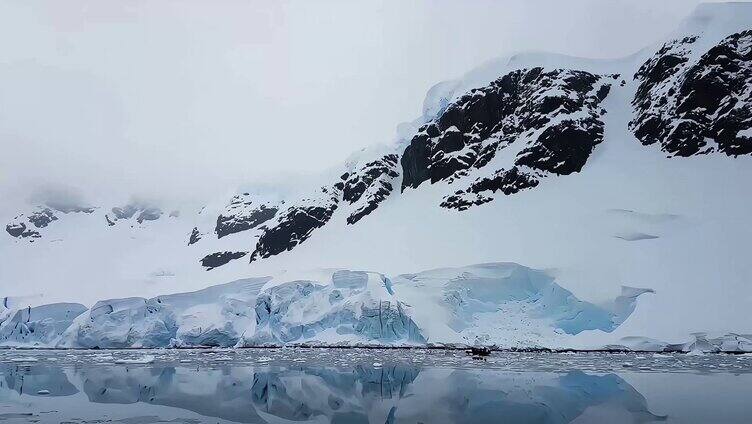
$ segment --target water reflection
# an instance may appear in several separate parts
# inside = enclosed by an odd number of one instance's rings
[[[578,371],[563,373],[538,372],[518,373],[500,370],[424,368],[403,364],[395,364],[383,367],[361,366],[345,369],[322,366],[294,367],[232,365],[208,367],[192,366],[85,366],[1,365],[0,400],[32,396],[41,410],[56,397],[68,397],[57,408],[77,410],[92,404],[108,404],[107,415],[117,415],[118,405],[144,404],[195,412],[201,416],[236,422],[254,423],[296,421],[314,421],[318,423],[476,423],[507,422],[568,423],[580,418],[588,408],[598,408],[615,416],[628,417],[628,422],[650,422],[664,419],[649,411],[644,397],[616,374],[588,374]]]
[[[42,365],[28,367],[22,366],[15,366],[4,364],[2,368],[3,381],[0,384],[0,388],[7,389],[15,391],[19,394],[24,394],[34,396],[66,396],[78,393],[78,389],[69,381],[62,368]]]

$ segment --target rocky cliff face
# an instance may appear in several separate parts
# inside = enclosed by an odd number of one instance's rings
[[[376,160],[367,163],[359,169],[352,172],[345,173],[341,177],[342,182],[336,186],[343,191],[343,201],[355,206],[347,218],[347,224],[354,224],[377,208],[379,204],[389,196],[393,190],[395,181],[399,176],[398,160],[399,156],[395,154],[388,154]]]
[[[34,211],[28,214],[21,214],[15,217],[12,222],[6,224],[6,232],[11,236],[20,239],[25,239],[31,242],[42,237],[43,229],[59,219],[58,215],[65,215],[71,213],[81,213],[90,214],[94,212],[94,208],[86,207],[75,207],[57,208],[43,205],[37,207]]]
[[[640,83],[632,104],[636,115],[629,125],[635,135],[644,145],[659,144],[662,150],[671,156],[690,156],[718,151],[731,156],[752,154],[752,69],[752,31],[745,31],[731,35],[705,52],[698,52],[693,48],[698,39],[695,35],[668,42],[652,57],[642,65],[633,77]]]
[[[496,156],[497,152],[514,144],[520,147],[515,164],[562,175],[580,170],[595,145],[602,141],[603,123],[599,119],[603,112],[598,105],[609,93],[611,77],[605,78],[582,71],[557,69],[549,71],[539,68],[512,71],[484,87],[472,90],[448,106],[438,118],[422,127],[405,150],[402,160],[404,175],[402,186],[416,188],[425,181],[437,182],[466,175],[469,169],[486,167]]]
[[[219,215],[216,223],[215,232],[218,238],[221,238],[228,235],[252,229],[275,217],[280,208],[276,204],[268,205],[264,203],[258,203],[247,193],[234,196],[226,210]]]
[[[309,238],[314,230],[323,226],[329,221],[337,209],[340,197],[340,190],[329,187],[322,187],[319,196],[302,199],[284,210],[274,222],[263,228],[260,236],[251,257],[251,261],[269,257],[292,249],[296,246]]]
[[[549,174],[565,175],[580,171],[596,145],[602,141],[604,124],[601,118],[606,111],[599,106],[608,94],[616,75],[599,76],[583,71],[559,69],[545,72],[542,67],[514,71],[503,76],[486,87],[470,91],[450,105],[435,121],[423,126],[405,150],[402,161],[405,172],[403,187],[417,187],[427,179],[434,183],[442,180],[455,181],[484,170],[486,175],[477,177],[469,183],[464,181],[454,185],[461,187],[454,194],[446,197],[440,206],[462,210],[471,206],[489,202],[496,191],[508,194],[537,186],[539,179]]]

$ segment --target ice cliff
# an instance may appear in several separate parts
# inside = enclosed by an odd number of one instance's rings
[[[10,346],[98,348],[129,348],[205,346],[239,347],[299,344],[324,345],[405,345],[480,344],[504,347],[529,346],[546,346],[562,338],[588,330],[612,331],[632,314],[638,296],[652,290],[624,288],[622,295],[603,306],[583,301],[561,286],[548,273],[512,263],[490,263],[456,268],[446,268],[390,277],[376,272],[341,270],[319,270],[303,276],[287,274],[271,277],[244,279],[194,292],[159,296],[148,299],[135,297],[99,301],[89,309],[77,304],[53,304],[34,307],[14,307],[7,301],[0,319],[0,345]]]

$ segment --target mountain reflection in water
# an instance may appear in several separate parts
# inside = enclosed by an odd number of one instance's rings
[[[628,417],[628,422],[653,422],[665,419],[650,412],[644,397],[616,374],[593,374],[577,371],[563,373],[545,372],[512,372],[501,370],[436,368],[401,364],[383,366],[357,366],[347,369],[323,366],[254,366],[229,364],[209,367],[178,364],[174,366],[140,365],[57,366],[46,364],[17,365],[4,363],[1,368],[0,402],[29,398],[33,401],[51,402],[58,397],[66,397],[54,407],[81,411],[95,404],[107,404],[107,417],[134,416],[132,410],[118,412],[118,405],[142,404],[191,411],[204,417],[234,422],[255,423],[301,421],[324,423],[480,423],[505,422],[569,423],[581,416],[586,409],[596,407],[620,417]],[[161,415],[137,418],[119,422],[161,422]],[[196,422],[196,414],[191,417],[181,422]],[[13,415],[3,416],[0,409],[0,419],[12,419]],[[45,416],[39,415],[34,418],[45,422]]]

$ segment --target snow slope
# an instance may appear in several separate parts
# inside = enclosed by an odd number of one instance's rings
[[[293,275],[299,270],[323,268],[369,270],[366,288],[350,287],[340,291],[342,301],[303,319],[286,314],[271,317],[250,339],[243,320],[255,323],[256,297],[240,297],[247,317],[235,319],[221,311],[190,313],[182,306],[143,325],[133,340],[123,333],[110,340],[89,332],[75,343],[127,343],[152,333],[159,343],[180,342],[204,318],[208,328],[221,328],[223,340],[283,341],[305,324],[320,338],[330,328],[330,340],[376,339],[383,343],[418,342],[404,330],[416,325],[429,343],[437,337],[445,342],[578,346],[626,345],[638,339],[651,346],[685,344],[702,331],[710,341],[728,333],[751,334],[752,264],[747,258],[752,238],[750,189],[752,158],[748,152],[752,110],[747,77],[751,58],[744,32],[752,27],[752,4],[732,3],[700,6],[675,33],[631,56],[616,60],[594,60],[543,53],[524,53],[491,61],[453,81],[441,83],[428,92],[421,117],[399,126],[396,143],[355,154],[341,167],[285,196],[270,192],[228,193],[222,189],[200,209],[174,211],[171,206],[104,200],[98,206],[40,207],[5,218],[9,226],[0,238],[0,293],[13,297],[29,296],[22,307],[70,300],[90,305],[102,298],[139,298],[109,306],[128,320],[146,314],[159,293],[199,290],[211,285],[266,275]],[[541,271],[541,287],[558,287],[556,296],[534,289],[523,298],[494,297],[471,286],[443,285],[425,275],[421,292],[403,275],[412,271],[506,261]],[[403,326],[389,340],[373,336],[358,313],[389,300],[388,312]],[[281,280],[291,286],[270,291],[270,303],[291,312],[290,304],[310,309],[321,305],[302,296],[294,277]],[[651,287],[656,293],[643,297],[631,315],[631,303],[608,303],[621,295],[622,286]],[[690,120],[707,135],[697,151],[674,130]],[[567,300],[567,293],[589,304],[570,303],[557,314],[542,312],[535,299]],[[448,290],[480,309],[449,319],[454,307],[444,299]],[[323,299],[335,292],[327,277],[312,278],[311,295]],[[395,294],[374,289],[379,274],[390,280]],[[649,139],[644,130],[656,115],[661,123]],[[583,319],[571,334],[568,317],[579,312]],[[703,82],[706,75],[718,75],[719,84]],[[673,46],[680,44],[683,52],[676,63]],[[494,281],[509,281],[499,273]],[[426,295],[432,302],[417,302]]]

